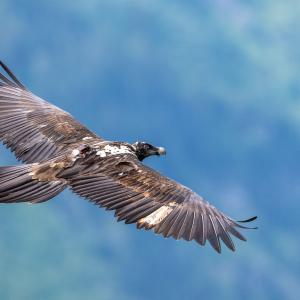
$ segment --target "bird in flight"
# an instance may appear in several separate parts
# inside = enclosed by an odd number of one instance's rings
[[[172,237],[176,239],[194,240],[203,246],[207,240],[217,252],[221,252],[221,239],[230,250],[234,251],[235,247],[231,235],[241,240],[246,240],[238,230],[248,228],[240,223],[253,221],[256,217],[241,221],[235,221],[217,209],[190,189],[160,174],[142,163],[145,158],[154,155],[163,155],[167,153],[163,147],[157,147],[145,142],[136,142],[132,144],[125,142],[108,141],[95,134],[73,118],[70,114],[36,96],[25,87],[5,64],[0,61],[1,68],[0,75],[0,140],[25,164],[13,166],[0,167],[0,203],[12,203],[21,202],[40,203],[51,199],[68,187],[75,193],[108,210],[114,210],[118,221],[124,220],[126,224],[135,223],[138,229],[151,229],[165,237]]]

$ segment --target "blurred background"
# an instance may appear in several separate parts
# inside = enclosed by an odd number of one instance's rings
[[[72,0],[33,1],[0,0],[1,43],[0,56],[32,91],[73,114],[79,120],[106,139],[132,142],[144,140],[167,148],[168,156],[161,158],[154,157],[146,161],[148,165],[192,188],[233,218],[242,219],[257,215],[259,230],[242,232],[249,238],[247,243],[236,241],[237,251],[232,253],[224,247],[220,256],[208,245],[201,247],[193,242],[189,243],[167,239],[116,222],[113,215],[66,191],[51,201],[38,205],[19,204],[0,207],[0,299],[80,300],[85,299],[151,300],[160,299],[300,299],[300,237],[299,232],[300,184],[300,2],[295,0],[281,1],[202,0],[197,1],[123,0]],[[17,164],[13,156],[4,146],[0,150],[0,165]]]

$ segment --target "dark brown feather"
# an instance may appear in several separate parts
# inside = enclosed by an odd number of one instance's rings
[[[1,61],[0,64],[7,73],[11,80],[6,77],[0,72],[0,80],[2,80],[0,87],[0,140],[15,153],[16,157],[21,160],[28,163],[43,161],[67,149],[70,144],[78,142],[87,136],[99,140],[102,139],[93,133],[77,121],[68,113],[49,103],[36,96],[26,89],[9,69]]]

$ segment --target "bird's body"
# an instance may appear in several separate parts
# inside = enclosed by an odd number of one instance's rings
[[[68,187],[77,194],[88,199],[98,205],[114,211],[119,220],[125,220],[125,223],[136,223],[138,228],[152,229],[166,237],[172,236],[177,239],[195,240],[203,246],[207,239],[215,249],[220,252],[220,238],[231,250],[235,249],[230,234],[240,239],[246,240],[235,228],[246,228],[223,214],[198,195],[188,188],[160,174],[142,163],[145,158],[152,155],[163,155],[166,151],[161,147],[156,147],[144,142],[129,143],[108,141],[93,133],[77,121],[68,113],[34,95],[23,86],[14,75],[1,61],[1,67],[9,74],[10,80],[0,72],[0,97],[0,138],[15,154],[18,159],[22,160],[26,164],[9,167],[0,167],[0,203],[26,202],[37,203],[49,200]]]

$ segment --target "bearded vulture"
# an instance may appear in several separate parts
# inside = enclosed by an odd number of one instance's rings
[[[3,143],[14,152],[15,156],[25,164],[0,168],[0,203],[10,203],[21,202],[40,203],[51,199],[68,187],[75,193],[108,210],[114,210],[118,221],[124,220],[126,224],[135,223],[138,229],[153,229],[155,233],[177,239],[194,240],[203,246],[208,240],[214,249],[220,253],[221,249],[220,239],[230,249],[234,252],[235,248],[231,235],[245,241],[244,236],[236,229],[247,228],[239,223],[253,221],[256,217],[241,221],[235,221],[214,207],[190,189],[160,174],[142,163],[145,158],[154,155],[163,155],[167,153],[163,147],[157,147],[145,142],[138,142],[131,144],[124,142],[114,142],[105,140],[88,129],[76,120],[68,113],[38,97],[29,91],[16,77],[1,60],[0,65],[4,72],[0,73],[0,138]]]

